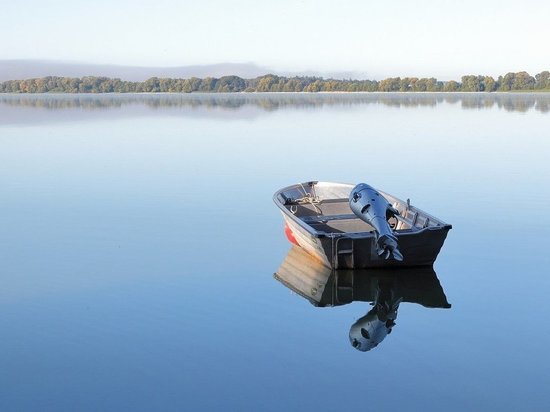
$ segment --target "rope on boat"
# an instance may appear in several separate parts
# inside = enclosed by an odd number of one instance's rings
[[[296,204],[297,205],[311,204],[315,208],[318,213],[322,214],[321,209],[317,205],[321,203],[321,201],[318,197],[315,192],[314,186],[312,186],[313,195],[307,192],[302,183],[299,184],[304,194],[304,196],[300,198],[293,200],[293,205],[290,206],[291,213],[296,214],[297,210]]]

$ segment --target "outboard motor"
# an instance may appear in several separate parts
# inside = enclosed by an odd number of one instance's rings
[[[376,234],[377,250],[378,256],[384,256],[384,259],[392,258],[398,261],[403,261],[403,256],[398,248],[397,238],[394,234],[387,220],[400,214],[376,189],[365,183],[360,183],[352,189],[349,200],[349,204],[352,211],[362,220],[374,227]]]

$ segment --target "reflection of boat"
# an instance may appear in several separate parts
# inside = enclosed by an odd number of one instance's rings
[[[378,193],[399,213],[388,221],[392,226],[392,232],[397,241],[402,259],[388,259],[380,252],[378,235],[374,228],[351,210],[349,200],[354,185],[322,182],[308,182],[287,187],[275,193],[274,201],[281,210],[286,224],[285,231],[290,241],[298,245],[330,267],[342,269],[394,266],[420,266],[433,264],[442,246],[451,226],[402,200],[381,191]]]
[[[387,269],[335,270],[325,266],[297,246],[293,246],[274,276],[278,280],[291,290],[305,298],[314,305],[319,307],[344,305],[356,301],[371,302],[373,306],[371,310],[352,325],[350,332],[350,342],[357,350],[366,351],[378,345],[391,331],[395,323],[399,304],[404,302],[415,303],[430,308],[451,308],[449,304],[440,283],[432,266]]]

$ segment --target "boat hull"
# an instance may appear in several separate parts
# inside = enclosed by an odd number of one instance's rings
[[[433,265],[445,241],[449,228],[426,229],[415,233],[397,234],[399,247],[403,255],[403,261],[385,259],[377,254],[374,234],[365,235],[345,234],[335,234],[316,236],[310,233],[295,222],[285,216],[285,221],[294,236],[297,244],[328,267],[339,269],[360,269],[378,267],[399,267]]]

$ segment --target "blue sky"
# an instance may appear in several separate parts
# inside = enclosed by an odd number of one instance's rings
[[[20,0],[13,2],[3,0],[0,51],[0,59],[45,59],[128,65],[159,66],[175,66],[229,62],[251,62],[280,71],[353,71],[375,78],[398,75],[435,76],[442,79],[453,78],[467,73],[496,75],[510,71],[526,70],[533,74],[550,68],[550,2],[541,0],[461,1],[347,1],[305,0],[301,1],[203,0],[136,0],[56,1]]]

